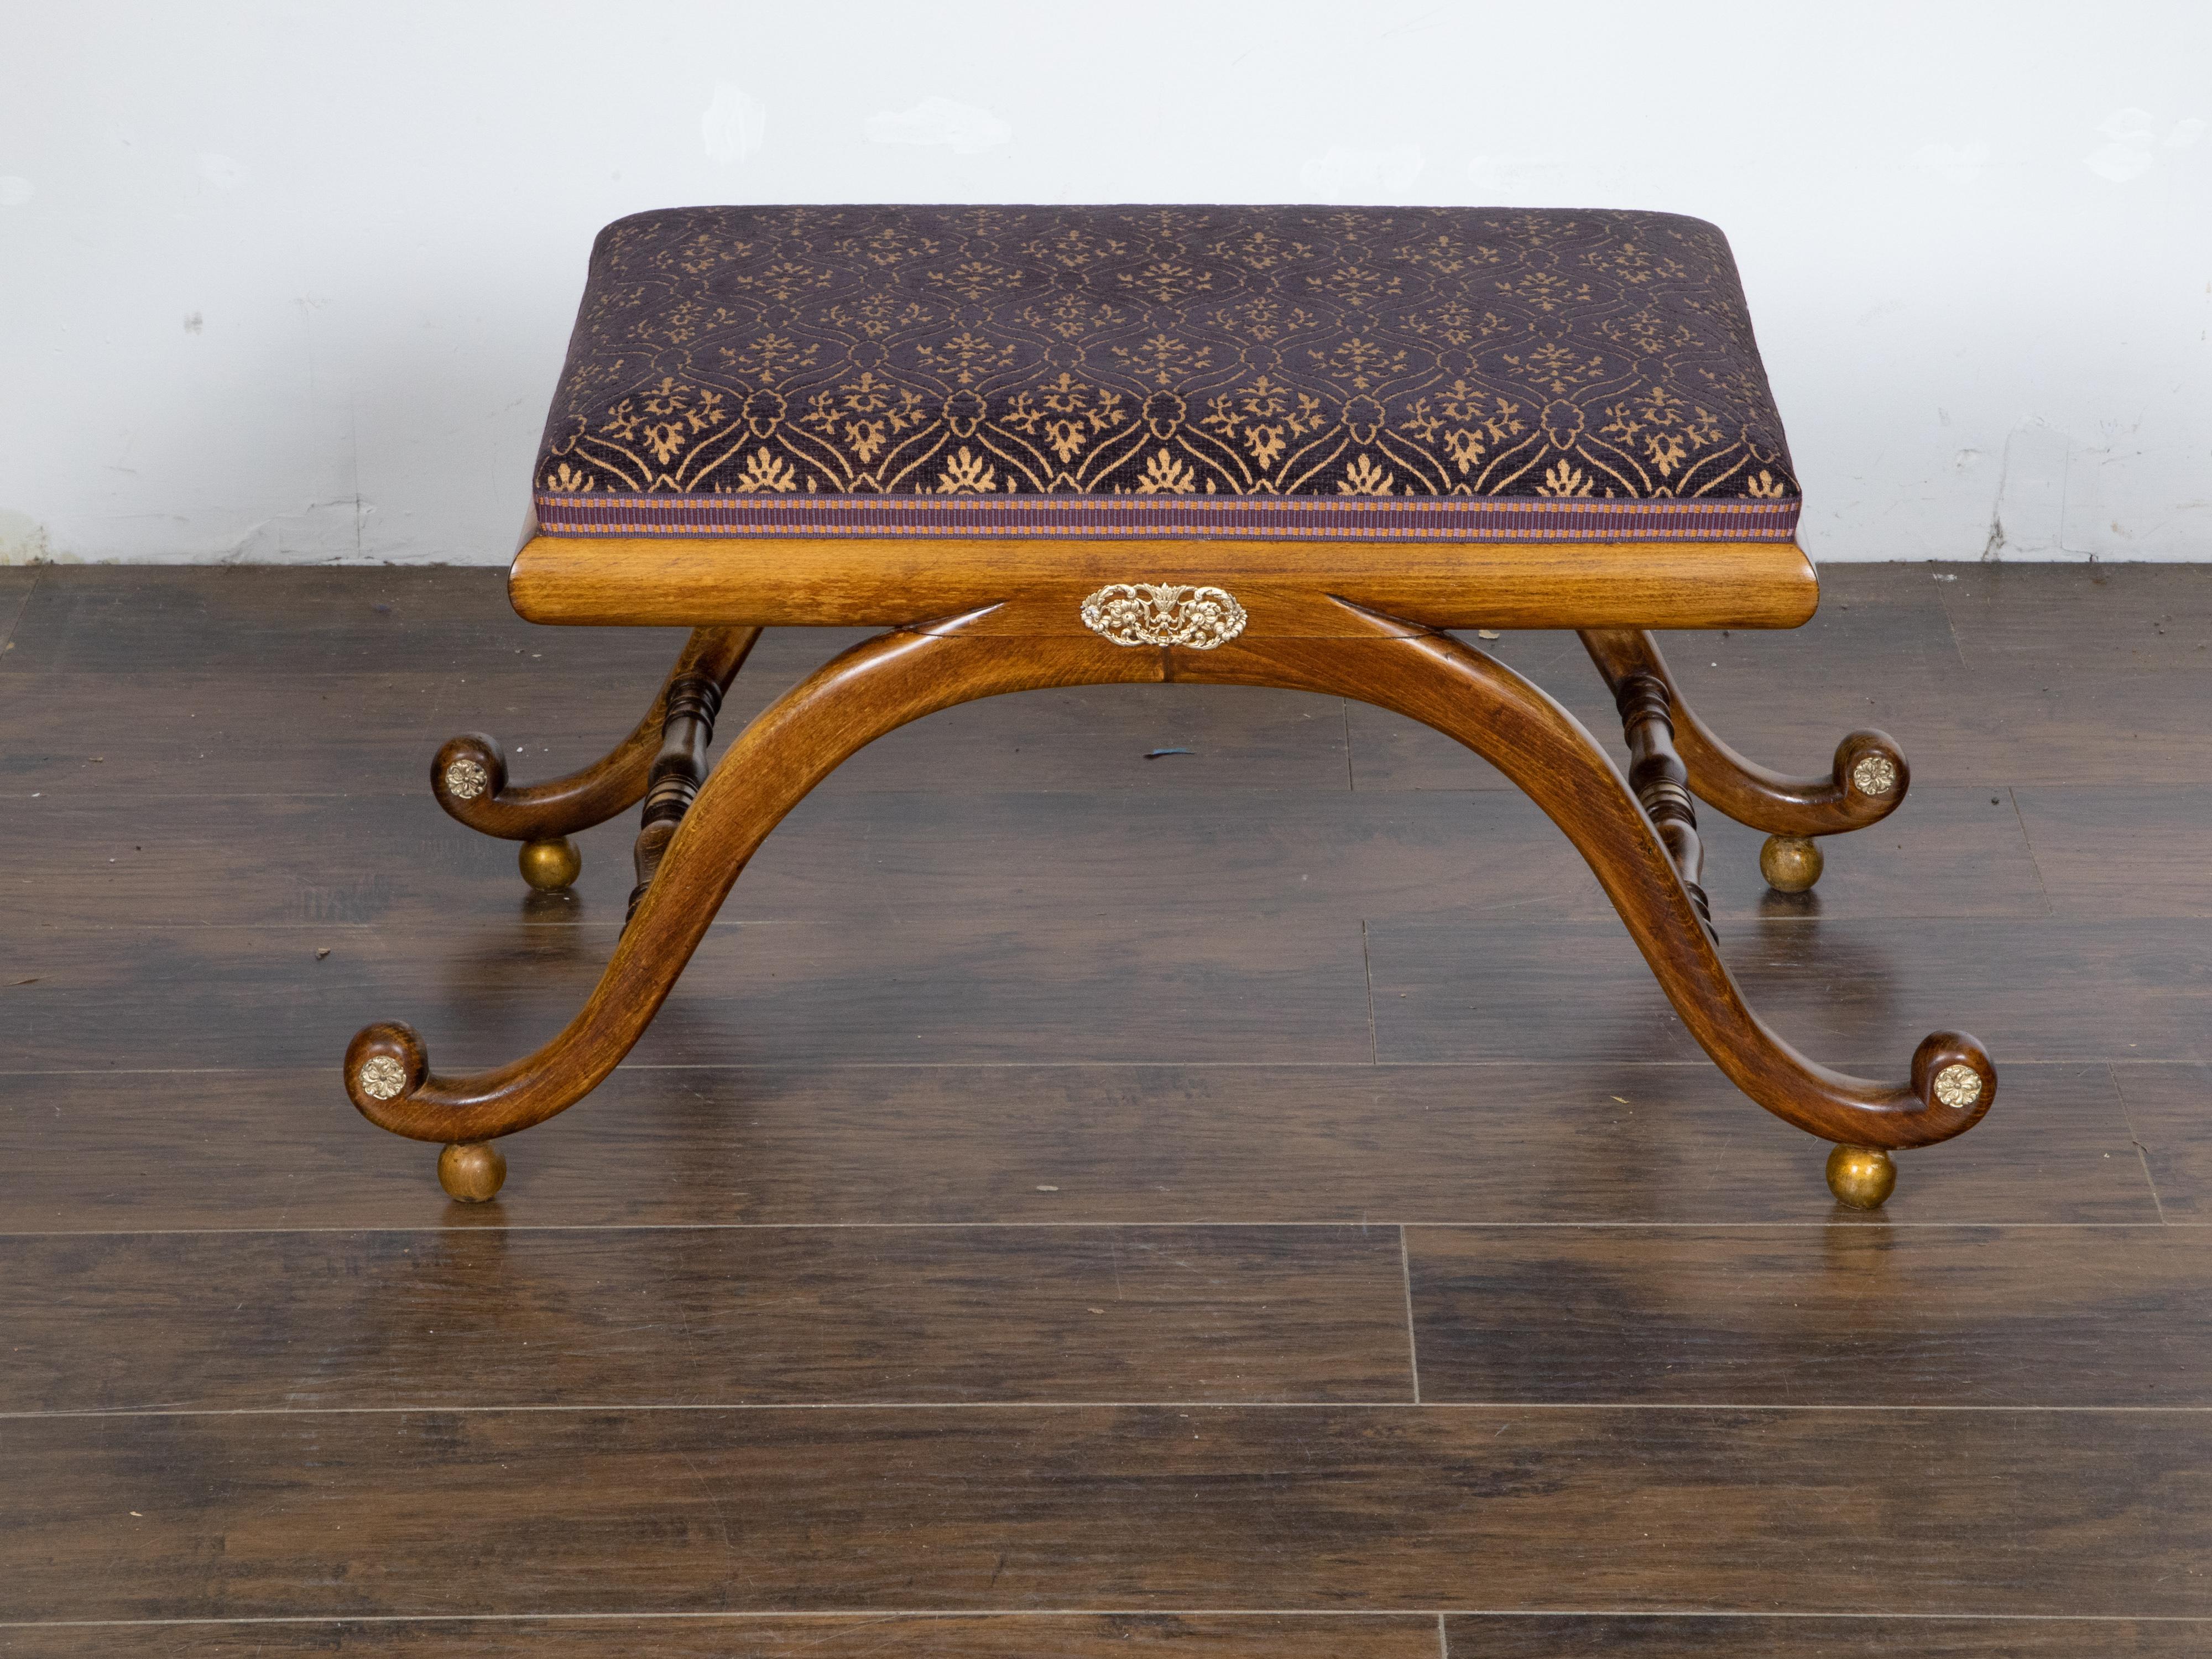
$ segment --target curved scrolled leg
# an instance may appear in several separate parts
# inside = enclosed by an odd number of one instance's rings
[[[692,799],[585,1008],[538,1052],[493,1071],[456,1078],[434,1075],[417,1034],[398,1023],[374,1024],[356,1035],[346,1053],[345,1083],[356,1107],[380,1127],[416,1139],[478,1143],[542,1122],[580,1098],[605,1078],[640,1037],[699,943],[744,865],[771,829],[840,763],[875,738],[934,710],[1005,692],[1040,687],[1162,678],[1160,653],[1124,653],[1091,636],[1039,638],[966,633],[988,610],[925,629],[880,635],[848,650],[778,700],[742,733]]]
[[[1650,632],[1589,629],[1580,634],[1586,649],[1617,696],[1625,683],[1638,676],[1653,677],[1666,687],[1674,706],[1677,742],[1695,795],[1730,818],[1780,840],[1803,843],[1774,861],[1768,878],[1785,891],[1810,888],[1820,872],[1819,854],[1809,838],[1866,828],[1887,816],[1903,801],[1910,785],[1910,769],[1896,742],[1886,733],[1874,730],[1852,731],[1838,744],[1829,777],[1796,778],[1768,769],[1740,755],[1712,732],[1682,700]]]
[[[1752,1013],[1707,934],[1675,861],[1618,769],[1571,713],[1505,665],[1454,639],[1346,607],[1371,622],[1376,636],[1367,640],[1282,637],[1235,641],[1190,673],[1177,664],[1176,675],[1308,690],[1374,703],[1421,721],[1468,746],[1513,780],[1573,842],[1600,880],[1684,1024],[1725,1075],[1766,1109],[1819,1137],[1846,1146],[1885,1151],[1929,1145],[1962,1133],[1986,1114],[1996,1095],[1996,1072],[1982,1044],[1964,1032],[1937,1030],[1918,1044],[1904,1083],[1869,1081],[1823,1067],[1797,1053]]]
[[[1559,703],[1500,663],[1448,637],[1340,602],[1346,633],[1237,638],[1213,650],[1127,650],[1088,635],[992,631],[975,626],[999,607],[872,639],[830,663],[755,720],[704,783],[675,830],[593,994],[571,1024],[538,1052],[491,1072],[447,1079],[432,1073],[422,1041],[404,1024],[371,1024],[348,1047],[345,1081],[356,1107],[374,1123],[403,1135],[469,1148],[550,1118],[598,1085],[636,1042],[691,955],[748,859],[775,823],[845,757],[895,726],[959,702],[1024,689],[1169,678],[1283,687],[1355,698],[1418,719],[1474,749],[1512,779],[1568,836],[1593,869],[1685,1024],[1723,1072],[1753,1099],[1782,1118],[1850,1151],[1842,1199],[1868,1207],[1887,1195],[1887,1150],[1929,1145],[1970,1128],[1994,1103],[1997,1074],[1981,1043],[1962,1032],[1936,1031],[1918,1044],[1905,1083],[1869,1081],[1822,1067],[1798,1054],[1751,1013],[1707,933],[1678,859],[1695,866],[1695,840],[1673,757],[1664,684],[1650,674],[1620,701],[1640,757],[1642,800],[1589,734]],[[493,1166],[473,1152],[450,1160],[483,1188]]]
[[[732,681],[760,634],[757,627],[696,629],[650,708],[634,730],[602,759],[563,778],[509,788],[506,758],[496,739],[478,732],[453,737],[439,750],[430,767],[433,793],[452,817],[482,834],[552,849],[560,848],[563,837],[606,821],[635,805],[647,793],[649,771],[660,748],[670,690],[686,679],[708,679],[720,692]],[[532,886],[562,886],[576,874],[569,868],[564,879],[550,879],[563,868],[562,854],[549,851],[522,861]]]

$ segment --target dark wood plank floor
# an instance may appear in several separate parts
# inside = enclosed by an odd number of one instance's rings
[[[1976,1030],[2004,1071],[1999,1108],[1962,1142],[1903,1158],[1898,1196],[1872,1218],[1828,1201],[1818,1145],[1750,1106],[1699,1057],[1567,844],[1488,767],[1417,726],[1324,698],[1177,685],[1035,694],[950,711],[860,755],[770,839],[634,1060],[584,1106],[509,1143],[510,1185],[493,1206],[448,1206],[424,1147],[370,1129],[344,1103],[337,1057],[370,1018],[412,1020],[444,1066],[496,1063],[549,1036],[590,988],[622,917],[629,824],[593,831],[573,896],[529,896],[505,846],[470,836],[428,799],[428,757],[456,731],[497,732],[524,778],[580,764],[635,718],[678,637],[525,627],[491,571],[0,569],[0,1655],[1079,1656],[1153,1648],[1233,1656],[2122,1656],[2212,1650],[2212,570],[1896,566],[1831,569],[1820,617],[1796,634],[1679,635],[1668,647],[1687,693],[1731,740],[1772,764],[1819,771],[1844,730],[1881,725],[1906,745],[1917,790],[1891,822],[1836,842],[1815,896],[1783,900],[1757,879],[1757,836],[1706,816],[1723,951],[1763,1012],[1817,1058],[1887,1075],[1933,1027]],[[1604,733],[1608,707],[1572,637],[1530,634],[1496,646]],[[771,634],[732,692],[726,732],[851,635]]]

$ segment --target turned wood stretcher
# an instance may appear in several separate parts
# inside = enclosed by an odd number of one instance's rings
[[[1768,835],[1761,867],[1785,891],[1818,880],[1820,838],[1878,823],[1905,799],[1911,775],[1899,745],[1880,731],[1846,735],[1826,777],[1790,778],[1739,757],[1681,702],[1650,629],[1796,627],[1817,605],[1816,573],[1795,541],[1796,489],[1724,243],[1710,226],[1668,216],[1372,209],[691,209],[620,222],[604,234],[538,473],[537,519],[509,573],[515,609],[533,623],[694,629],[653,707],[606,757],[566,779],[514,787],[491,738],[456,737],[436,754],[431,785],[447,812],[478,832],[518,841],[533,886],[563,887],[580,867],[569,836],[644,802],[629,921],[586,1007],[543,1049],[489,1073],[440,1076],[409,1027],[373,1024],[348,1048],[345,1081],[358,1109],[393,1133],[442,1144],[440,1178],[455,1198],[489,1198],[505,1173],[494,1139],[550,1118],[594,1089],[637,1042],[763,837],[847,757],[894,727],[965,701],[1037,688],[1175,680],[1305,690],[1390,708],[1465,743],[1535,800],[1587,860],[1689,1030],[1730,1079],[1766,1109],[1832,1144],[1827,1179],[1842,1202],[1878,1206],[1895,1181],[1888,1152],[1955,1136],[1990,1109],[1997,1078],[1982,1044],[1956,1030],[1928,1035],[1899,1082],[1851,1078],[1801,1056],[1749,1011],[1717,950],[1692,798]],[[1450,629],[1576,629],[1614,696],[1630,758],[1626,772],[1547,694]],[[879,627],[775,702],[708,768],[718,706],[763,626]]]

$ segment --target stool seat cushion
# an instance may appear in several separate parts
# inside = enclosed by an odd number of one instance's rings
[[[1790,540],[1800,492],[1726,239],[1706,222],[1664,213],[1431,207],[696,207],[631,216],[602,232],[534,477],[538,528],[551,536]]]

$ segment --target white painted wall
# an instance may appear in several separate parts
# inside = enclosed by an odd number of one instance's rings
[[[507,555],[595,228],[632,210],[706,201],[1318,201],[1638,206],[1710,216],[1732,236],[1807,488],[1806,545],[1820,558],[2212,557],[2212,5],[2203,0],[1795,4],[1647,0],[779,0],[775,3],[425,0],[0,0],[0,559],[500,562]]]

